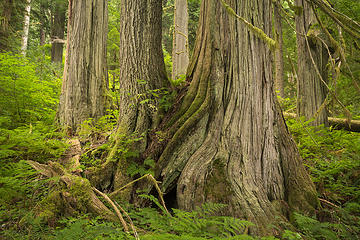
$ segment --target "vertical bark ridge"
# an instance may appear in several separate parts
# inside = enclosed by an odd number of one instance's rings
[[[213,46],[211,41],[205,41],[210,38],[209,23],[204,22],[207,27],[209,28],[203,32],[204,36],[198,41],[203,41],[203,44],[201,45],[199,58],[200,60],[194,69],[194,73],[192,74],[192,84],[186,97],[182,108],[180,108],[185,110],[179,112],[183,112],[172,127],[168,131],[168,133],[171,137],[171,139],[165,148],[158,161],[157,166],[158,171],[156,175],[161,175],[165,177],[163,187],[163,189],[167,189],[167,184],[173,185],[173,180],[181,173],[179,172],[174,172],[165,167],[164,164],[170,166],[175,164],[180,166],[180,170],[183,166],[187,158],[181,159],[179,164],[172,163],[168,161],[172,153],[181,140],[192,130],[204,115],[205,117],[211,101],[211,89],[210,76],[212,61],[212,50]],[[175,119],[177,118],[179,114],[175,115]],[[175,173],[175,175],[171,174]]]

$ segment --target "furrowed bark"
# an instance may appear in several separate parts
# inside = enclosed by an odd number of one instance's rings
[[[65,62],[64,76],[60,100],[58,116],[61,124],[70,128],[72,133],[75,134],[77,129],[82,122],[89,118],[97,119],[104,114],[106,93],[108,82],[106,63],[106,47],[107,25],[107,1],[101,0],[94,0],[90,1],[84,0],[79,1],[71,0],[69,4],[68,38],[67,43],[67,58]]]

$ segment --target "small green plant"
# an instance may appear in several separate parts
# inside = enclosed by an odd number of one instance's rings
[[[90,240],[99,239],[97,240],[104,239],[134,239],[129,233],[125,233],[122,228],[118,225],[114,223],[109,222],[105,222],[99,218],[91,218],[85,215],[79,218],[67,218],[62,220],[61,223],[65,225],[65,228],[62,229],[55,232],[53,239],[60,240],[66,239],[71,240],[86,239]]]
[[[127,174],[131,177],[133,177],[138,174],[138,175],[143,176],[146,174],[149,174],[154,175],[154,172],[155,162],[153,159],[149,158],[145,160],[142,165],[139,165],[139,164],[135,162],[131,162],[128,167],[127,170]]]
[[[42,163],[59,158],[66,150],[67,146],[62,140],[63,135],[55,127],[46,125],[41,122],[37,122],[37,123],[24,126],[11,130],[0,128],[0,161],[7,162],[16,162],[22,160],[35,160]]]

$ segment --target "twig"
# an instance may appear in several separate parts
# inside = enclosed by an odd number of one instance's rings
[[[112,200],[104,193],[103,193],[95,188],[96,187],[92,187],[93,190],[100,195],[103,196],[106,201],[111,204],[115,211],[118,217],[124,228],[124,230],[126,233],[130,233],[129,232],[127,224],[123,218],[119,210]]]
[[[158,183],[154,177],[150,174],[147,174],[143,176],[137,179],[136,179],[120,188],[110,194],[110,198],[111,197],[115,195],[124,189],[137,182],[141,180],[146,178],[147,179],[154,184],[155,187],[159,195],[159,196],[161,203],[165,210],[168,215],[170,215],[170,214],[166,207],[165,202],[163,198],[163,194],[161,191],[159,185],[158,187]]]
[[[340,208],[340,207],[324,199],[320,198],[319,199],[319,200],[327,204],[336,208]]]
[[[151,174],[147,174],[148,178],[151,182],[153,182],[154,185],[159,195],[161,202],[161,203],[163,206],[167,214],[170,215],[170,214],[166,207],[165,202],[163,198],[163,193],[161,191],[160,187],[158,186],[158,182],[156,180]]]
[[[108,196],[112,197],[120,192],[124,189],[141,180],[148,177],[146,176],[149,174],[147,174],[143,176],[135,180],[134,180],[120,188],[109,194],[111,195]]]

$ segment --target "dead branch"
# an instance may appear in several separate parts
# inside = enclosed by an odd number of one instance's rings
[[[94,187],[92,187],[93,190],[104,198],[107,202],[111,204],[115,211],[118,217],[124,228],[124,231],[128,233],[129,232],[127,224],[123,218],[122,215],[117,207],[113,201],[104,193],[103,193]]]
[[[329,124],[337,129],[343,129],[354,132],[360,132],[360,120],[351,120],[349,121],[348,119],[338,118],[328,117],[328,120]],[[296,118],[297,116],[297,115],[293,113],[283,112],[284,117]]]

